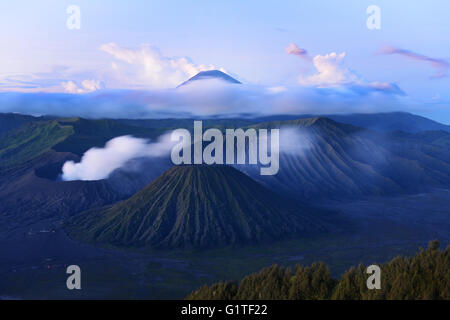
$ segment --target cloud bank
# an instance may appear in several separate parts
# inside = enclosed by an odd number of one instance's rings
[[[344,65],[345,52],[339,53],[332,53],[310,57],[308,51],[292,43],[286,48],[286,53],[305,59],[312,73],[300,72],[297,85],[282,85],[268,87],[248,84],[230,85],[218,79],[198,80],[176,89],[173,89],[185,80],[201,71],[216,69],[223,70],[212,65],[195,64],[185,57],[166,57],[155,47],[146,44],[136,48],[124,48],[112,42],[99,47],[113,60],[104,62],[110,68],[91,76],[86,72],[77,72],[63,67],[54,69],[51,74],[58,76],[50,80],[44,92],[36,92],[41,85],[39,81],[49,77],[50,73],[27,77],[23,75],[6,77],[4,82],[0,81],[0,91],[6,91],[15,84],[20,83],[22,90],[28,90],[26,94],[10,92],[0,93],[0,112],[14,112],[35,115],[50,115],[64,117],[78,116],[88,118],[137,118],[261,116],[277,114],[312,114],[414,110],[414,106],[401,89],[394,83],[378,81],[372,82],[366,81]],[[72,75],[78,80],[65,80]],[[55,88],[60,88],[54,93]]]
[[[114,43],[109,43],[101,46],[100,49],[114,58],[111,64],[110,76],[118,81],[122,83],[127,83],[128,88],[139,88],[154,89],[171,88],[175,87],[189,78],[202,71],[214,70],[227,71],[223,68],[212,65],[200,64],[195,64],[186,57],[168,57],[163,55],[156,47],[145,44],[137,48],[128,48],[122,47]]]
[[[30,73],[0,74],[0,92],[18,92],[35,93],[33,92],[84,94],[105,89],[140,90],[151,90],[173,88],[202,71],[217,70],[228,73],[224,68],[210,64],[195,64],[187,57],[172,57],[163,55],[157,47],[148,44],[127,48],[112,42],[101,45],[98,49],[105,53],[105,60],[86,69],[67,66],[53,66],[48,72]]]
[[[15,112],[34,115],[51,115],[63,117],[69,117],[78,116],[88,118],[152,118],[213,117],[217,116],[228,117],[247,115],[248,116],[260,116],[276,114],[296,114],[309,113],[314,114],[360,112],[371,112],[403,110],[411,107],[407,98],[385,88],[380,88],[360,86],[350,86],[339,88],[286,87],[275,90],[263,86],[243,85],[231,85],[212,80],[201,80],[187,86],[174,90],[132,91],[101,91],[83,95],[61,94],[0,94],[0,112]]]
[[[63,165],[61,178],[65,181],[80,180],[98,180],[107,178],[113,171],[122,167],[130,160],[140,158],[151,158],[160,157],[169,154],[173,144],[170,139],[170,134],[165,134],[158,139],[158,141],[152,143],[145,139],[136,138],[131,136],[123,136],[112,139],[106,143],[105,148],[90,148],[82,157],[81,162],[77,163],[73,161],[68,161]]]
[[[325,87],[321,88],[296,86],[284,87],[269,87],[239,84],[228,84],[220,80],[200,80],[177,89],[139,91],[135,90],[103,90],[83,95],[36,93],[38,94],[0,93],[0,112],[14,112],[35,115],[50,115],[64,117],[105,118],[129,118],[133,119],[150,118],[222,117],[228,117],[245,116],[252,117],[277,114],[316,114],[362,112],[371,112],[403,110],[413,110],[414,106],[408,98],[398,93],[399,90],[383,83],[374,83],[366,85],[349,85],[342,87]]]

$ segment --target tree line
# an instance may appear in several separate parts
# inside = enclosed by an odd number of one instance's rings
[[[397,257],[387,263],[379,265],[381,269],[381,289],[369,290],[366,283],[369,276],[366,272],[366,266],[361,264],[356,267],[352,267],[342,275],[340,279],[333,279],[329,269],[324,263],[315,263],[307,267],[298,265],[294,268],[275,265],[244,277],[240,282],[234,281],[222,282],[210,285],[206,285],[188,295],[185,299],[196,300],[329,300],[393,300],[450,299],[450,245],[444,250],[439,249],[439,242],[435,240],[430,242],[427,249],[420,248],[418,253],[412,257]]]

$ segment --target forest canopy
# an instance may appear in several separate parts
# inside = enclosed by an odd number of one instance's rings
[[[418,253],[412,257],[397,257],[387,263],[380,265],[381,271],[381,289],[369,290],[366,283],[369,276],[366,272],[366,266],[360,264],[356,267],[352,267],[337,280],[332,278],[329,268],[323,263],[315,263],[308,267],[298,265],[292,268],[275,265],[244,277],[240,282],[232,281],[206,285],[188,295],[186,299],[195,300],[309,300],[395,300],[450,299],[450,245],[444,250],[440,250],[439,242],[435,240],[430,242],[427,249],[420,248]]]

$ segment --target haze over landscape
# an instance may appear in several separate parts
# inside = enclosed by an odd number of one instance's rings
[[[298,2],[240,1],[148,2],[131,0],[126,3],[79,0],[76,5],[82,15],[74,18],[66,3],[53,0],[34,2],[1,3],[0,37],[5,44],[0,61],[0,298],[63,299],[165,299],[254,299],[259,296],[268,299],[448,299],[450,226],[450,43],[445,39],[450,29],[448,1],[436,0],[412,6],[406,1],[377,0],[382,19],[381,29],[372,30],[366,26],[368,1],[348,1],[345,6],[335,1]],[[262,163],[200,164],[194,161],[174,166],[172,131],[183,128],[194,136],[194,121],[202,120],[203,130],[215,129],[224,142],[228,130],[240,129],[252,132],[279,130],[279,153],[271,145],[270,156],[276,155],[279,166],[273,175],[261,175]],[[392,272],[386,288],[376,294],[365,291],[362,266],[376,262]],[[83,290],[66,290],[66,267],[75,263],[83,269]],[[195,140],[188,144],[189,158],[195,158]],[[243,146],[244,160],[251,159],[251,146]],[[423,278],[404,276],[407,270],[413,270]],[[72,22],[79,18],[79,28],[68,28]],[[426,251],[416,252],[433,240]]]
[[[411,111],[448,124],[450,120],[447,110],[450,99],[448,92],[449,45],[444,36],[450,28],[445,15],[449,4],[443,0],[435,0],[425,4],[410,6],[404,1],[379,1],[383,17],[381,30],[371,30],[366,27],[368,1],[350,1],[344,5],[323,0],[312,3],[284,2],[275,6],[268,1],[220,4],[198,1],[194,4],[170,3],[161,4],[133,1],[129,4],[81,1],[77,4],[82,12],[80,29],[71,30],[66,27],[66,4],[50,0],[34,4],[21,0],[1,10],[9,12],[0,22],[0,36],[9,43],[2,51],[0,89],[0,111],[67,116],[137,118],[143,115],[152,116],[152,111],[201,114],[252,112],[327,113]],[[217,70],[227,73],[244,84],[241,88],[210,88],[214,94],[204,96],[193,89],[192,93],[169,90],[205,70]],[[191,18],[201,14],[201,22],[192,23]],[[10,33],[9,25],[14,25],[14,37]],[[417,37],[427,38],[426,42],[417,41]],[[136,93],[123,91],[137,90],[145,92]],[[16,39],[27,39],[26,45]],[[26,91],[29,95],[12,94]]]

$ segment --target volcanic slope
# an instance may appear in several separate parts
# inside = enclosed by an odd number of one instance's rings
[[[212,247],[245,244],[253,244],[280,239],[295,235],[304,235],[324,230],[323,226],[309,209],[284,199],[265,188],[244,174],[229,166],[188,165],[173,167],[129,199],[101,210],[93,210],[81,213],[68,222],[69,232],[76,237],[91,242],[106,243],[118,246],[128,246],[132,247],[147,246],[163,248]]]
[[[272,176],[261,176],[259,168],[255,166],[243,165],[234,166],[271,190],[305,201],[327,198],[352,198],[366,196],[379,196],[409,193],[425,192],[435,188],[450,188],[450,150],[447,145],[449,140],[446,132],[429,132],[417,134],[393,133],[384,134],[336,122],[326,118],[310,118],[290,121],[274,122],[259,124],[254,128],[281,128],[280,147],[279,172]],[[294,138],[283,135],[283,128],[287,128],[297,133]]]

